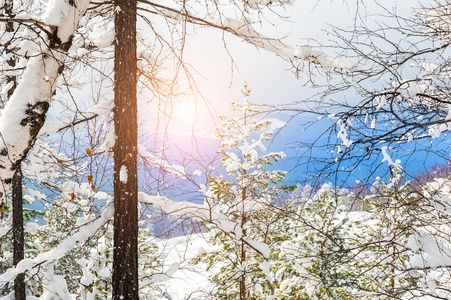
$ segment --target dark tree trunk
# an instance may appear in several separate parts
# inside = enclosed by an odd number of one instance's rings
[[[19,165],[13,178],[12,184],[13,214],[13,264],[16,265],[24,258],[24,238],[23,215],[23,206],[22,181],[22,177],[20,165]],[[16,300],[26,300],[24,274],[19,274],[15,279],[14,285],[15,295]]]
[[[116,39],[115,43],[114,84],[115,101],[114,116],[115,132],[117,137],[114,149],[114,204],[115,208],[114,223],[113,285],[112,295],[114,300],[125,299],[138,299],[138,258],[137,254],[138,218],[138,205],[137,194],[138,190],[137,171],[137,108],[136,95],[137,73],[136,42],[136,1],[124,0],[115,0],[116,13],[115,20]]]
[[[241,213],[241,228],[243,231],[243,236],[241,242],[241,256],[240,261],[242,266],[244,266],[246,261],[246,249],[244,239],[246,236],[245,223],[246,225],[247,220],[245,208],[246,190],[246,188],[242,188],[241,195],[242,212]],[[247,274],[246,273],[247,269],[243,269],[240,277],[239,284],[239,295],[240,300],[246,300],[246,278]],[[247,175],[246,170],[245,170],[243,174],[243,180],[245,180]],[[245,121],[246,119],[246,115],[244,115],[245,117]]]
[[[13,177],[12,184],[12,194],[13,218],[12,222],[13,234],[13,264],[16,266],[20,261],[24,259],[24,238],[23,215],[23,203],[22,180],[21,164],[18,164],[18,166]],[[18,300],[26,300],[24,274],[19,274],[15,279],[14,283],[15,299]],[[5,15],[10,18],[14,18],[13,11],[13,0],[5,0]],[[7,93],[8,99],[12,96],[17,84],[17,80],[15,76],[7,76],[7,83],[13,82],[12,86]],[[6,32],[14,32],[14,25],[11,21],[6,24]],[[13,55],[7,62],[10,67],[14,68],[16,65],[16,61]],[[13,51],[6,46],[6,53],[10,53]]]

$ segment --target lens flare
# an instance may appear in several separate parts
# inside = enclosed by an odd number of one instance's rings
[[[173,103],[171,108],[170,115],[170,119],[173,124],[182,127],[179,129],[188,129],[195,125],[197,118],[197,104],[195,100],[189,99],[183,99],[182,101]]]

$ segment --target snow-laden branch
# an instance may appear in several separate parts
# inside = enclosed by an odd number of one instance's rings
[[[149,204],[160,209],[169,214],[184,215],[195,220],[209,223],[224,231],[234,233],[237,228],[237,223],[230,220],[227,216],[222,213],[219,205],[209,206],[207,201],[204,201],[204,204],[197,204],[185,201],[174,201],[166,197],[160,196],[151,196],[142,192],[138,192],[138,200],[140,203]]]
[[[180,22],[185,21],[195,24],[208,26],[226,31],[235,35],[241,38],[257,47],[276,54],[287,59],[298,60],[298,59],[317,64],[324,68],[345,70],[350,71],[354,69],[356,65],[355,61],[347,60],[343,60],[335,56],[314,48],[310,46],[306,45],[291,46],[284,43],[279,39],[271,38],[257,32],[247,20],[242,20],[230,18],[222,16],[220,20],[207,19],[198,17],[191,12],[187,12],[186,6],[182,12],[175,9],[160,5],[147,0],[139,0],[139,2],[147,4],[155,8],[159,14],[167,18],[173,19]]]
[[[166,197],[157,195],[158,196],[151,196],[142,192],[138,192],[138,200],[140,203],[149,204],[155,207],[159,208],[169,214],[185,215],[196,220],[203,221],[211,220],[214,214],[212,209],[202,204],[197,204],[185,201],[174,201]]]
[[[335,56],[331,55],[307,45],[299,45],[295,47],[287,45],[279,39],[269,38],[257,32],[249,23],[242,20],[228,18],[223,20],[222,21],[221,26],[227,31],[232,33],[244,39],[257,47],[276,54],[284,58],[296,60],[298,59],[317,64],[324,68],[348,70],[354,69],[356,63],[350,60],[343,60]]]
[[[215,225],[222,230],[234,234],[239,239],[244,238],[240,228],[237,223],[232,221],[226,216],[220,213],[218,207],[209,207],[204,204],[203,205],[182,201],[174,201],[166,197],[160,196],[151,196],[142,192],[138,192],[138,201],[141,203],[148,204],[161,209],[167,213],[170,214],[184,215],[198,221],[208,222]],[[269,247],[266,243],[262,243],[248,239],[244,242],[267,259],[269,256]]]
[[[3,194],[13,175],[17,165],[22,161],[32,146],[39,131],[44,123],[46,114],[57,85],[58,79],[63,70],[64,64],[68,51],[72,44],[72,37],[90,2],[89,0],[78,0],[72,1],[54,0],[49,3],[43,22],[51,26],[52,30],[46,45],[40,45],[45,48],[41,54],[30,59],[21,80],[7,104],[1,112],[0,123],[0,193]]]
[[[52,262],[66,254],[66,253],[79,244],[84,242],[91,237],[94,236],[97,231],[109,221],[113,219],[114,207],[112,201],[104,207],[100,216],[96,219],[84,226],[81,226],[79,231],[62,242],[55,248],[53,250],[39,254],[35,259],[24,259],[15,267],[10,268],[4,273],[0,275],[0,289],[4,287],[7,283],[12,281],[19,274],[27,272],[44,264]]]
[[[12,213],[7,219],[2,222],[2,227],[0,227],[0,238],[4,238],[12,229]]]

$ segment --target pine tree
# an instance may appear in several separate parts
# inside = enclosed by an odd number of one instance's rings
[[[0,265],[0,273],[3,273],[14,265],[14,252],[13,233],[11,229],[12,225],[13,209],[13,202],[12,195],[7,194],[1,209],[2,217],[0,221],[0,227],[3,229],[0,235],[0,258],[1,256]],[[36,222],[36,218],[43,216],[43,212],[28,208],[23,210],[23,220],[28,224],[24,233],[24,239],[27,243],[24,243],[24,258],[34,258],[42,249],[37,241],[36,230],[39,226]],[[1,290],[0,295],[5,296],[9,294],[12,290],[16,291],[16,282],[14,282],[14,287],[12,283]],[[26,205],[32,205],[32,197],[24,197],[21,204]],[[22,279],[24,284],[23,295],[26,291],[25,287],[25,273]],[[33,288],[30,283],[33,283],[32,279],[28,278],[29,288]]]
[[[347,212],[349,208],[346,204],[349,200],[349,194],[347,190],[334,188],[331,184],[325,184],[315,193],[307,198],[304,204],[295,208],[286,228],[288,238],[282,243],[278,261],[275,267],[278,275],[275,279],[280,282],[275,294],[281,299],[356,299],[352,292],[355,276],[351,264],[353,257],[351,239],[351,228],[358,230],[351,222]]]
[[[58,297],[60,291],[53,289],[51,279],[47,274],[58,277],[60,284],[64,285],[67,293],[81,299],[94,299],[98,300],[111,298],[112,294],[111,278],[113,267],[113,229],[111,223],[107,223],[103,228],[85,242],[78,245],[53,262],[44,266],[34,274],[28,274],[30,282],[34,282],[36,295],[46,295],[50,297]],[[96,214],[83,196],[77,196],[73,198],[61,196],[51,203],[47,204],[42,219],[46,224],[41,227],[26,225],[36,230],[27,232],[27,252],[29,258],[41,253],[53,250],[72,234],[77,231],[82,225],[95,220]],[[158,257],[158,246],[153,242],[154,238],[145,228],[139,228],[138,239],[140,247],[139,252],[139,282],[147,282],[149,277],[156,272],[161,263]],[[158,284],[148,284],[138,292],[143,299],[155,299],[160,292]],[[85,185],[86,189],[90,189],[90,185]]]
[[[347,190],[335,188],[330,184],[323,185],[313,196],[297,209],[296,217],[290,218],[287,229],[292,237],[282,243],[280,257],[274,267],[278,275],[275,280],[280,282],[275,294],[282,299],[399,299],[403,297],[415,297],[421,294],[429,293],[427,285],[423,282],[429,281],[424,263],[416,266],[412,263],[415,259],[423,261],[423,253],[419,242],[415,241],[425,229],[421,220],[428,218],[427,211],[419,207],[414,194],[409,192],[409,183],[402,184],[402,169],[394,168],[390,183],[377,181],[367,199],[368,212],[349,212],[349,206],[344,205],[352,195]]]
[[[427,211],[418,204],[416,195],[410,192],[410,182],[403,183],[403,170],[398,165],[391,169],[391,177],[388,183],[377,181],[372,188],[372,194],[366,200],[371,221],[367,221],[366,226],[362,226],[361,230],[355,234],[355,238],[361,246],[361,250],[356,261],[355,267],[360,269],[365,275],[358,278],[359,289],[373,295],[377,295],[377,299],[393,299],[408,295],[412,297],[418,291],[423,289],[420,279],[426,277],[428,272],[424,270],[416,269],[412,264],[412,259],[416,256],[422,256],[422,250],[412,246],[413,239],[426,228],[421,222],[426,218]],[[378,280],[374,280],[377,276]]]
[[[205,261],[215,274],[211,278],[216,285],[214,293],[215,299],[260,299],[265,295],[273,294],[274,289],[269,272],[272,256],[272,252],[279,240],[272,235],[276,231],[274,226],[280,217],[276,208],[277,196],[288,188],[275,186],[286,176],[286,172],[276,170],[272,171],[266,170],[268,166],[285,156],[282,152],[260,155],[259,152],[266,152],[264,142],[269,141],[272,133],[267,127],[271,121],[253,117],[258,111],[257,107],[247,101],[250,92],[247,88],[247,84],[243,83],[241,90],[245,97],[243,105],[232,103],[232,110],[241,112],[242,118],[223,117],[224,123],[219,136],[222,140],[219,151],[222,155],[222,168],[226,171],[227,176],[218,175],[209,179],[209,205],[220,206],[221,218],[207,225],[211,235],[211,242],[217,246],[217,250],[209,253],[205,253],[195,261]]]

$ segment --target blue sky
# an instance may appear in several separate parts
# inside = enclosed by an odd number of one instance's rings
[[[184,56],[186,60],[199,74],[194,76],[200,90],[210,103],[210,113],[206,109],[201,99],[197,98],[197,112],[195,130],[203,132],[214,129],[214,118],[218,125],[217,116],[223,114],[231,114],[229,107],[230,101],[242,101],[243,96],[239,92],[240,83],[246,79],[251,90],[250,102],[258,104],[282,104],[303,100],[318,92],[309,85],[305,85],[308,76],[299,79],[289,70],[290,64],[274,54],[259,50],[235,37],[227,34],[223,37],[221,33],[211,29],[199,28],[192,32],[187,29],[190,34],[187,38]],[[325,32],[333,26],[344,28],[352,28],[356,16],[361,21],[370,23],[382,19],[377,15],[385,10],[396,10],[400,15],[408,16],[412,11],[412,6],[418,2],[405,0],[391,1],[379,1],[379,6],[373,1],[298,1],[282,14],[291,17],[290,21],[281,22],[271,15],[268,19],[276,25],[266,25],[259,29],[263,34],[273,37],[284,37],[284,42],[291,45],[302,44],[314,45],[318,43],[328,44],[332,36]],[[299,162],[298,157],[302,150],[294,143],[311,141],[324,132],[333,122],[329,119],[322,120],[306,130],[302,124],[307,121],[316,121],[316,116],[300,116],[291,121],[289,125],[277,135],[276,140],[272,145],[273,151],[286,150],[288,158],[279,164],[281,169],[292,170],[288,181],[302,181],[307,171],[312,171],[315,167],[320,168],[320,163],[311,164],[309,170],[302,166],[294,168]],[[413,151],[413,145],[396,145],[388,151],[393,155],[393,159],[400,158],[408,173],[414,175],[436,162],[443,163],[443,159],[417,151],[414,156],[409,156]],[[173,116],[179,120],[171,121],[168,127],[159,127],[164,131],[169,130],[169,142],[184,144],[193,131],[191,114],[193,110],[189,105],[174,106]],[[359,162],[363,164],[354,170],[351,177],[346,180],[348,185],[357,180],[369,179],[368,169],[364,167],[374,161],[381,168],[371,178],[384,175],[388,170],[388,165],[382,162],[382,156],[373,156],[367,161]],[[318,149],[313,152],[315,156],[333,159],[332,149]],[[337,95],[336,100],[345,97],[349,101],[360,101],[359,96],[350,92],[345,94]],[[431,141],[446,152],[447,145],[445,137]],[[348,169],[356,165],[359,161],[350,161],[339,168]],[[149,121],[148,128],[149,132],[153,132],[155,124]],[[196,103],[193,98],[187,97],[184,102]],[[276,117],[287,120],[289,116],[282,114]],[[324,80],[317,74],[318,81]],[[300,160],[307,160],[306,155]],[[180,81],[183,89],[183,80]],[[149,114],[143,109],[144,114]]]
[[[212,139],[214,125],[212,118],[219,124],[218,115],[231,113],[229,109],[230,101],[242,101],[243,97],[239,90],[242,81],[248,81],[251,94],[249,101],[259,104],[279,104],[302,100],[314,94],[315,90],[305,84],[305,78],[296,79],[293,73],[287,70],[291,66],[275,54],[265,52],[243,42],[236,37],[226,36],[227,47],[236,65],[231,69],[231,60],[221,40],[222,36],[210,29],[198,29],[195,35],[187,37],[186,60],[200,73],[196,77],[196,83],[211,104],[211,112],[206,112],[202,100],[198,100],[195,133],[199,148],[189,146],[193,138],[192,115],[193,106],[182,105],[174,107],[174,116],[180,119],[158,127],[159,139],[168,146],[174,144],[184,150],[198,151],[200,155],[213,155],[217,149],[218,139]],[[315,39],[325,43],[330,38],[324,30],[329,27],[326,23],[342,27],[351,26],[355,8],[351,4],[347,6],[341,1],[320,1],[315,8],[316,1],[301,1],[290,7],[286,14],[294,16],[293,23],[286,22],[273,28],[264,27],[262,30],[265,35],[286,36],[285,42],[292,45],[299,43],[308,44],[308,39]],[[275,138],[268,151],[285,151],[288,156],[273,168],[290,172],[286,183],[305,183],[306,176],[325,165],[314,161],[308,166],[304,164],[310,157],[306,155],[301,156],[306,149],[299,146],[297,142],[310,142],[319,136],[336,120],[325,118],[306,129],[303,123],[317,121],[317,116],[305,115],[293,119]],[[351,160],[339,166],[339,170],[350,170],[359,163],[349,178],[338,178],[350,186],[357,180],[367,180],[371,182],[376,176],[384,176],[388,170],[387,164],[382,162],[382,156],[374,155],[366,161]],[[413,151],[414,145],[402,145],[389,151],[393,159],[400,158],[408,174],[414,175],[437,162],[442,163],[444,159],[418,151]],[[155,110],[154,106],[146,107],[146,94],[140,96],[142,101],[139,113],[143,122],[142,132],[152,137],[156,131],[156,124],[151,116]],[[312,152],[313,156],[333,161],[334,155],[330,149],[319,148]],[[447,154],[449,142],[447,136],[433,140],[433,146]],[[373,161],[379,168],[377,172],[370,174],[368,167]],[[398,2],[407,7],[410,1],[383,1],[393,5]],[[290,118],[287,114],[273,116],[285,121]],[[197,131],[210,132],[209,137],[197,135]],[[346,98],[359,100],[358,96],[348,93]],[[332,177],[323,177],[323,182],[334,181]],[[188,96],[183,102],[196,102]],[[411,152],[415,152],[415,156],[407,157]],[[323,138],[318,142],[323,143],[327,140]],[[427,149],[428,145],[424,145],[421,149]],[[337,139],[332,135],[331,140]],[[152,145],[157,148],[161,145]]]

